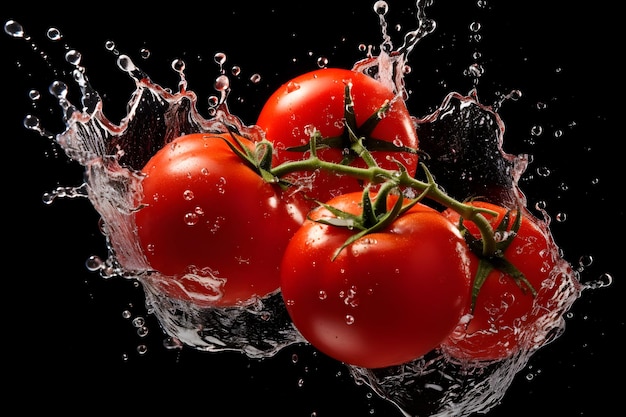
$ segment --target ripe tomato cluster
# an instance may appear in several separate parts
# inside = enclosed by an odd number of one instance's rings
[[[266,101],[256,123],[265,137],[250,137],[231,128],[216,132],[194,133],[177,138],[157,152],[143,169],[143,199],[134,216],[140,245],[153,271],[154,284],[165,296],[212,308],[244,306],[279,291],[295,327],[316,349],[342,362],[371,369],[401,364],[439,348],[452,357],[464,360],[501,360],[517,351],[519,326],[531,326],[542,314],[536,303],[550,304],[550,291],[536,292],[545,286],[555,262],[552,242],[531,213],[483,202],[460,202],[446,196],[423,165],[428,182],[417,181],[419,146],[414,121],[403,100],[372,77],[351,70],[330,68],[311,71],[284,84]],[[510,238],[496,241],[496,233],[506,233]],[[446,207],[443,211],[427,203],[431,200]]]

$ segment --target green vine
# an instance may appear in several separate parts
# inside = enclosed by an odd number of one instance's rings
[[[535,297],[536,291],[519,270],[504,257],[503,253],[516,235],[521,223],[521,210],[517,211],[516,220],[512,226],[509,237],[502,241],[496,241],[496,233],[508,230],[510,213],[506,214],[495,231],[486,216],[498,216],[497,212],[454,199],[442,190],[425,164],[420,161],[419,166],[426,180],[419,180],[410,174],[404,165],[396,160],[397,170],[384,169],[379,166],[366,143],[377,149],[390,145],[381,145],[381,140],[369,136],[381,119],[380,115],[388,109],[389,103],[385,102],[362,126],[357,126],[352,107],[351,89],[346,87],[345,92],[346,112],[344,116],[346,121],[345,128],[340,136],[325,139],[317,129],[310,136],[309,144],[302,147],[288,148],[292,151],[309,152],[309,158],[285,162],[272,167],[273,144],[265,138],[255,142],[255,150],[251,151],[232,130],[232,126],[226,125],[232,141],[225,140],[231,148],[249,167],[257,172],[266,182],[276,184],[285,189],[295,185],[288,177],[295,173],[321,171],[350,176],[365,182],[362,200],[363,210],[360,216],[344,212],[323,202],[317,202],[336,216],[315,220],[321,223],[339,227],[347,227],[355,231],[334,254],[333,259],[345,248],[358,239],[370,233],[383,229],[419,201],[428,199],[458,213],[460,217],[459,229],[464,236],[469,247],[480,259],[477,273],[473,280],[472,295],[472,311],[481,287],[489,274],[495,268],[510,276],[522,290],[529,290]],[[319,157],[317,150],[330,147],[348,149],[348,156],[339,163],[324,160]],[[474,222],[480,233],[480,238],[473,237],[463,225],[464,221]],[[387,197],[393,190],[398,191],[398,198],[391,209],[387,209]],[[419,192],[418,197],[409,199],[402,190],[411,189]],[[357,158],[361,158],[366,164],[365,168],[349,165]],[[399,146],[396,151],[419,153],[418,150]],[[379,186],[376,198],[372,199],[370,192],[371,186]]]

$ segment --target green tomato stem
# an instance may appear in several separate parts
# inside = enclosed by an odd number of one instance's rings
[[[434,181],[432,176],[425,166],[421,165],[427,176],[428,182],[421,181],[409,175],[405,169],[395,170],[389,170],[381,168],[377,165],[367,150],[363,148],[363,157],[368,156],[365,160],[370,166],[366,168],[334,163],[322,160],[318,157],[316,152],[306,160],[286,162],[277,166],[272,169],[272,174],[280,178],[296,172],[321,170],[350,176],[361,179],[373,184],[379,184],[385,182],[390,182],[400,187],[409,187],[421,191],[423,196],[457,212],[464,219],[475,223],[481,234],[483,242],[483,254],[488,255],[495,253],[496,247],[493,228],[483,213],[491,215],[498,214],[489,210],[472,206],[459,201],[446,194]],[[316,145],[312,145],[313,150]]]

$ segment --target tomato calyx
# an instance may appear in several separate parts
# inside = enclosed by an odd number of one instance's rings
[[[511,218],[512,210],[507,210],[502,219],[498,224],[494,231],[494,236],[504,237],[500,239],[495,239],[495,249],[487,251],[485,249],[484,237],[477,238],[470,233],[463,223],[463,217],[460,217],[458,227],[461,233],[464,237],[471,251],[479,258],[479,262],[476,274],[474,278],[472,289],[471,312],[475,309],[476,301],[481,288],[491,271],[495,269],[503,272],[506,276],[510,277],[523,292],[529,291],[534,298],[537,294],[537,291],[520,270],[503,255],[506,250],[516,237],[522,223],[522,212],[519,208],[515,210],[516,214],[513,224],[511,226]]]
[[[332,226],[345,228],[358,231],[349,237],[335,252],[332,258],[333,261],[340,253],[345,248],[360,238],[368,234],[381,230],[390,225],[393,221],[420,201],[424,193],[420,197],[411,200],[408,204],[404,204],[405,198],[401,192],[397,193],[398,198],[393,204],[390,210],[388,209],[387,200],[390,193],[398,190],[398,186],[390,182],[386,182],[381,188],[375,197],[372,197],[368,185],[364,189],[361,202],[362,206],[362,213],[359,215],[352,214],[325,203],[319,202],[320,206],[325,208],[336,217],[321,217],[312,221]]]
[[[239,133],[237,129],[229,124],[225,124],[227,129],[227,133],[231,140],[228,140],[218,134],[213,137],[223,140],[229,147],[248,167],[259,175],[265,182],[279,184],[282,188],[286,188],[292,184],[287,180],[274,175],[272,171],[273,159],[272,161],[273,149],[271,142],[264,139],[256,142],[253,150],[240,139],[245,137]]]
[[[356,159],[363,156],[358,146],[355,149],[356,138],[370,151],[403,152],[417,154],[422,153],[417,149],[405,146],[400,146],[388,141],[383,140],[373,137],[372,133],[385,114],[391,108],[391,100],[385,100],[379,108],[369,116],[367,120],[359,126],[357,123],[352,92],[352,83],[346,81],[344,91],[344,115],[343,119],[344,127],[340,135],[336,136],[317,138],[316,145],[318,149],[325,148],[332,148],[341,150],[348,149],[340,163],[341,165],[349,165]],[[304,145],[285,148],[288,151],[300,152],[304,153],[310,150],[311,144],[308,143]],[[370,161],[365,161],[369,164]]]

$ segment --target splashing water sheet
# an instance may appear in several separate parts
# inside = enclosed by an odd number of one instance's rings
[[[177,411],[219,415],[443,417],[481,415],[596,416],[618,404],[613,377],[625,364],[617,349],[617,335],[624,333],[624,315],[616,301],[624,289],[618,263],[624,216],[613,181],[619,173],[614,105],[610,99],[617,78],[605,52],[617,41],[610,22],[616,12],[604,1],[580,11],[563,2],[547,9],[541,1],[508,6],[491,1],[391,1],[383,2],[314,2],[299,11],[285,5],[213,5],[207,17],[186,9],[183,16],[151,18],[141,13],[113,11],[70,19],[61,12],[1,11],[4,93],[5,156],[5,210],[15,215],[9,232],[5,294],[12,298],[3,318],[11,360],[30,372],[17,374],[11,390],[37,392],[67,376],[50,409],[70,410],[79,394],[104,407],[113,397],[133,399],[146,411],[168,406]],[[487,182],[500,199],[519,199],[538,215],[548,215],[550,230],[567,264],[563,266],[567,280],[559,300],[560,306],[545,324],[546,345],[487,367],[454,365],[437,351],[404,365],[375,371],[338,364],[307,345],[291,326],[279,296],[274,295],[244,309],[205,309],[158,295],[129,221],[141,180],[124,166],[142,163],[164,143],[182,133],[214,130],[216,114],[245,130],[252,124],[269,94],[288,79],[321,66],[353,68],[377,73],[397,90],[405,90],[407,106],[417,120],[421,143],[431,151],[432,167],[448,193],[458,198],[481,192]],[[454,181],[446,172],[462,173],[464,181]]]

